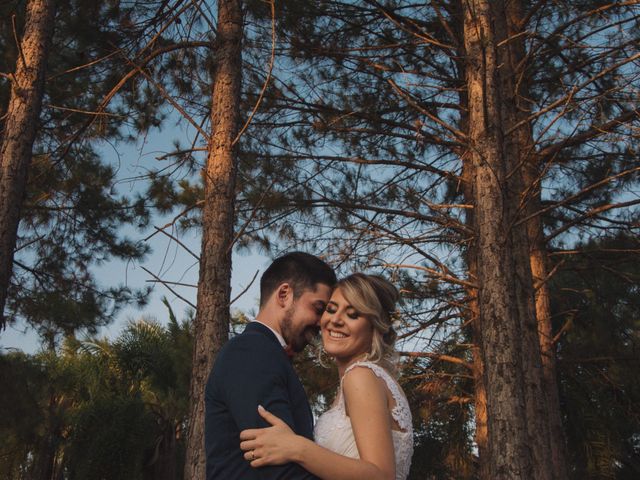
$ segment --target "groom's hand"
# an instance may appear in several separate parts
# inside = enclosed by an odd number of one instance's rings
[[[294,433],[288,425],[282,420],[269,412],[261,406],[258,406],[258,412],[260,416],[272,426],[264,428],[243,430],[240,435],[240,447],[244,452],[244,458],[248,461],[252,467],[259,467],[269,465],[280,465],[295,461],[300,448],[300,437]]]

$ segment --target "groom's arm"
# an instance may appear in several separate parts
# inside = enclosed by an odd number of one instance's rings
[[[228,408],[238,428],[238,449],[240,443],[239,432],[246,429],[268,427],[269,425],[258,415],[257,406],[261,405],[288,424],[294,431],[298,430],[294,420],[287,382],[287,366],[281,352],[262,343],[259,338],[248,338],[236,345],[232,352],[227,352],[228,369],[222,387],[224,391]],[[256,472],[260,478],[267,480],[283,479],[302,480],[311,480],[317,478],[296,464],[291,463],[286,465],[257,468]]]

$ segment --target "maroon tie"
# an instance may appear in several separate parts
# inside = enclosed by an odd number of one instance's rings
[[[285,352],[290,361],[293,362],[294,357],[295,355],[295,351],[294,353],[293,349],[288,345],[284,347]]]

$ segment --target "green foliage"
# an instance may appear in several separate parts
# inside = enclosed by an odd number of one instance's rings
[[[410,479],[430,478],[435,479],[468,479],[477,478],[476,466],[477,454],[473,454],[473,383],[466,368],[460,365],[434,359],[414,358],[405,362],[402,370],[401,383],[411,406],[414,423],[414,454],[411,468]],[[456,355],[456,341],[451,342],[443,345],[439,354]]]
[[[8,306],[13,315],[26,319],[45,338],[60,333],[69,334],[82,326],[95,333],[97,327],[108,323],[123,304],[134,302],[144,304],[147,292],[143,290],[136,291],[124,286],[103,286],[95,278],[92,267],[114,259],[142,259],[149,249],[146,245],[124,237],[119,229],[128,224],[140,228],[147,224],[148,212],[142,198],[118,198],[112,189],[117,176],[112,168],[104,165],[96,155],[88,152],[78,157],[65,169],[56,168],[48,154],[34,158],[18,244]]]
[[[156,430],[155,420],[140,398],[101,398],[82,408],[74,415],[72,435],[65,453],[69,479],[142,479],[143,458],[139,453],[153,448],[154,437],[150,437],[149,432]]]
[[[192,341],[191,321],[178,322],[171,312],[169,323],[165,328],[150,320],[131,322],[115,341],[92,339],[81,342],[69,336],[60,351],[49,351],[30,356],[16,353],[0,356],[0,378],[5,386],[0,397],[0,406],[5,414],[0,422],[0,435],[7,440],[0,451],[0,477],[16,479],[26,478],[44,471],[57,472],[63,479],[137,479],[150,478],[172,480],[180,478],[184,452],[183,434],[187,414]]]
[[[3,440],[0,449],[0,477],[10,479],[19,479],[28,466],[23,463],[23,459],[27,459],[30,452],[38,446],[40,435],[40,428],[44,423],[46,412],[46,404],[42,401],[46,396],[47,372],[36,362],[22,353],[10,353],[0,356],[0,380],[3,386],[0,392],[0,409],[3,413],[0,417],[0,430]]]
[[[571,257],[562,266],[562,270],[553,282],[553,307],[558,328],[566,332],[560,339],[558,346],[558,364],[566,433],[573,463],[573,478],[635,478],[640,472],[640,363],[638,354],[640,347],[640,261],[636,252],[639,245],[636,237],[619,235],[591,241],[581,246],[582,253]]]
[[[337,369],[332,361],[322,354],[321,344],[314,344],[303,351],[294,357],[294,366],[301,379],[308,396],[311,407],[315,414],[319,415],[331,407],[334,400],[339,385],[339,381]]]

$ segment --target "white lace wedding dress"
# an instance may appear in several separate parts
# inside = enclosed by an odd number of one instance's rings
[[[400,387],[387,371],[378,365],[370,362],[357,362],[347,368],[342,378],[352,369],[358,367],[368,368],[374,372],[376,376],[384,380],[395,401],[395,405],[391,413],[401,430],[392,430],[396,469],[396,480],[404,480],[408,477],[413,451],[413,435],[411,414],[407,400]],[[359,458],[359,453],[356,444],[350,420],[346,414],[341,382],[336,405],[321,415],[318,420],[315,427],[315,442],[321,446],[344,456],[352,458]]]

